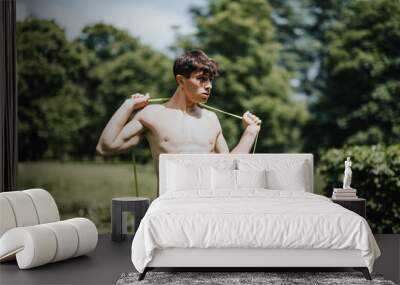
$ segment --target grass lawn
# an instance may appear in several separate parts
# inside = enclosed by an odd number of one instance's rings
[[[18,172],[17,185],[18,189],[38,188],[42,188],[50,192],[53,196],[58,206],[62,220],[63,219],[80,216],[89,218],[96,224],[100,233],[106,233],[111,232],[111,219],[110,215],[112,197],[135,196],[132,164],[128,163],[86,163],[70,162],[66,163],[56,162],[29,162],[29,163],[18,163]],[[139,196],[148,197],[152,199],[156,196],[157,186],[157,180],[152,163],[145,165],[137,165],[137,169],[139,186]]]

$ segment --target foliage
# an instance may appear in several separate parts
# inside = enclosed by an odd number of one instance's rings
[[[269,0],[270,3],[273,8],[271,18],[277,31],[276,35],[278,42],[282,45],[282,49],[279,55],[279,64],[289,71],[292,75],[295,81],[291,81],[296,93],[304,94],[309,96],[314,93],[314,87],[313,82],[315,75],[312,71],[316,66],[318,60],[319,50],[321,44],[316,35],[316,19],[315,14],[316,6],[312,0]]]
[[[330,147],[340,147],[347,144],[352,145],[384,143],[388,145],[400,142],[400,102],[398,98],[400,91],[400,55],[399,51],[400,39],[400,1],[378,0],[376,1],[356,1],[346,6],[340,18],[332,28],[326,32],[326,43],[323,48],[321,77],[325,80],[321,95],[312,107],[312,119],[307,127],[309,131],[309,148],[314,149]]]
[[[170,97],[175,86],[172,73],[172,61],[164,55],[154,51],[150,48],[141,44],[138,40],[127,33],[112,26],[100,23],[84,27],[81,35],[77,41],[85,46],[91,60],[87,74],[86,83],[88,95],[93,104],[90,109],[91,123],[83,132],[86,137],[85,143],[82,147],[82,153],[94,155],[95,146],[102,130],[117,108],[133,93],[149,93],[153,97]],[[150,152],[142,147],[147,143],[143,141],[135,150],[140,161],[147,161],[150,157]]]
[[[102,62],[113,59],[128,52],[132,52],[141,46],[138,40],[130,35],[128,32],[119,29],[111,25],[100,23],[96,24],[90,25],[84,27],[77,41],[85,45],[86,48],[95,54],[93,59],[98,62]]]
[[[324,191],[326,195],[331,195],[333,187],[341,188],[344,169],[344,162],[349,155],[352,160],[352,169],[353,173],[351,186],[357,189],[358,196],[367,199],[367,219],[374,233],[400,233],[400,144],[389,146],[388,148],[381,145],[369,146],[360,146],[348,147],[341,149],[331,149],[322,156],[319,171],[323,176],[325,181],[325,185]]]
[[[330,29],[339,19],[343,10],[352,0],[327,0],[323,1],[313,0],[269,0],[273,9],[272,14],[272,19],[277,31],[277,39],[283,46],[279,62],[283,66],[293,74],[295,80],[292,81],[292,85],[298,94],[306,95],[308,100],[312,100],[319,92],[324,83],[320,73],[322,63],[320,60],[321,52],[324,46],[325,40],[325,32]]]
[[[209,103],[232,113],[242,114],[247,109],[256,114],[263,120],[263,135],[259,137],[259,142],[258,152],[266,152],[295,150],[301,148],[301,142],[298,130],[306,117],[305,107],[293,101],[293,92],[288,82],[290,78],[289,74],[277,64],[278,60],[279,45],[275,37],[275,30],[270,18],[271,8],[265,0],[237,1],[219,0],[217,1],[209,1],[206,8],[199,7],[191,9],[198,31],[192,38],[186,37],[180,39],[176,46],[186,49],[200,48],[217,61],[220,67],[220,77],[216,79],[212,97],[210,98]],[[240,130],[240,123],[230,118],[224,117],[221,121],[228,144],[231,148],[236,143],[237,133],[230,132],[234,123]],[[290,133],[293,139],[281,140],[284,133],[279,124],[283,123],[285,131]]]
[[[87,124],[85,109],[87,102],[82,88],[79,84],[79,75],[85,64],[77,54],[74,46],[66,40],[63,30],[57,26],[55,22],[35,19],[30,19],[26,21],[17,23],[17,38],[18,104],[19,157],[24,160],[29,159],[35,160],[45,157],[61,159],[70,154],[73,147],[71,143],[79,137],[79,129]]]

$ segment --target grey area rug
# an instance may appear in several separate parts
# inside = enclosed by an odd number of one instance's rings
[[[381,275],[372,275],[373,281],[366,280],[361,272],[148,272],[144,280],[138,281],[139,273],[128,273],[122,274],[116,284],[119,285],[129,285],[138,284],[142,285],[149,284],[155,284],[159,285],[168,284],[174,285],[195,284],[231,285],[238,284],[281,284],[285,285],[300,284],[326,284],[331,285],[363,284],[396,285],[392,281],[384,280]]]

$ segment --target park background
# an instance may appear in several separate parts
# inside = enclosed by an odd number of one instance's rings
[[[358,188],[358,195],[367,199],[367,217],[374,233],[400,233],[400,0],[326,0],[236,0],[110,1],[104,0],[17,0],[18,143],[19,147],[18,189],[43,188],[52,193],[59,207],[62,218],[84,216],[93,220],[101,233],[110,232],[110,206],[112,197],[135,195],[133,175],[132,152],[110,157],[100,157],[95,150],[98,139],[109,118],[129,95],[136,92],[149,93],[154,98],[171,96],[176,88],[172,72],[173,59],[185,50],[200,48],[219,63],[221,75],[215,80],[209,104],[240,116],[246,109],[256,114],[263,120],[256,153],[309,152],[314,154],[316,169],[315,193],[330,196],[333,187],[341,187],[346,155],[353,159],[353,187]],[[134,150],[138,167],[139,195],[155,199],[157,182],[147,142],[143,141]],[[230,149],[238,142],[243,128],[240,121],[218,114]]]

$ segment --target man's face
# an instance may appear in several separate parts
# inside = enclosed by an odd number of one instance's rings
[[[182,77],[182,83],[181,85],[183,89],[184,93],[189,100],[195,103],[206,103],[210,95],[211,95],[212,83],[208,75],[200,71],[196,71],[198,72],[193,72],[189,78]]]

